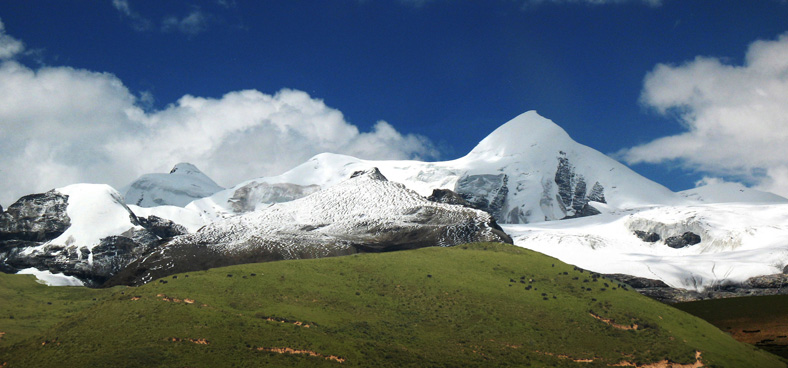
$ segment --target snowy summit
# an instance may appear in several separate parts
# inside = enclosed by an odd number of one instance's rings
[[[124,194],[126,203],[144,207],[150,207],[166,205],[184,206],[196,199],[209,196],[223,189],[194,165],[187,163],[179,163],[173,167],[169,174],[145,174],[120,191]]]

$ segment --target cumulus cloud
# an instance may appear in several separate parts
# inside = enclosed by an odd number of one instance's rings
[[[109,183],[117,188],[148,172],[167,172],[176,163],[183,161],[194,163],[221,184],[228,186],[253,177],[278,174],[321,152],[333,152],[378,159],[433,158],[438,154],[426,138],[414,135],[403,135],[386,122],[378,122],[370,132],[363,132],[345,120],[341,112],[302,91],[285,89],[271,95],[252,90],[230,92],[220,98],[185,96],[162,110],[147,111],[141,107],[141,102],[115,75],[65,67],[53,67],[34,70],[13,61],[0,62],[0,203],[7,205],[23,195],[79,182]]]
[[[754,42],[747,49],[744,65],[730,65],[717,58],[698,57],[681,65],[657,65],[645,78],[641,99],[642,103],[663,115],[677,118],[686,129],[683,133],[665,137],[620,152],[621,157],[629,163],[659,163],[669,161],[678,162],[686,168],[713,175],[736,179],[755,186],[784,196],[788,195],[788,32],[774,40],[762,40]]]
[[[208,22],[208,16],[199,9],[194,9],[187,15],[181,18],[173,16],[165,18],[162,23],[162,29],[165,31],[178,31],[188,35],[195,35],[207,30]]]
[[[20,41],[6,34],[4,25],[1,19],[0,22],[0,60],[10,59],[14,57],[20,53],[24,51],[24,44]]]

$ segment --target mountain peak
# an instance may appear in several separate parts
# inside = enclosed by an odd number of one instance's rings
[[[524,152],[524,148],[532,147],[546,143],[553,147],[563,145],[567,142],[573,142],[567,132],[552,121],[539,115],[534,109],[512,119],[496,129],[484,139],[471,151],[470,155],[492,155],[501,157]]]
[[[126,203],[146,207],[152,207],[164,205],[184,206],[196,199],[207,197],[223,189],[194,165],[189,163],[177,163],[168,174],[161,173],[145,174],[124,188]]]
[[[183,162],[175,165],[170,172],[170,174],[197,174],[204,175],[196,166],[190,163]]]
[[[350,177],[351,179],[359,177],[368,179],[372,180],[385,181],[389,180],[381,173],[377,167],[372,168],[363,170],[355,171]]]

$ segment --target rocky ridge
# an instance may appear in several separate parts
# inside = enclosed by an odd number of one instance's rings
[[[448,246],[481,241],[511,242],[511,238],[500,229],[490,215],[482,211],[455,205],[432,202],[399,184],[387,180],[379,170],[373,169],[355,172],[344,182],[306,197],[211,223],[196,233],[175,238],[164,246],[137,261],[114,278],[109,284],[141,284],[169,274],[235,264],[290,259],[318,258],[365,252],[383,252],[434,246]]]

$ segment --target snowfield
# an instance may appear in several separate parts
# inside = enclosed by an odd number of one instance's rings
[[[73,276],[68,276],[61,273],[53,273],[49,271],[42,271],[35,268],[27,268],[17,272],[17,274],[27,274],[34,275],[39,283],[49,286],[84,286],[84,282]]]
[[[788,204],[762,204],[727,203],[703,205],[666,206],[616,211],[586,218],[522,225],[503,225],[504,230],[513,238],[516,245],[549,255],[568,263],[600,273],[621,273],[641,277],[661,280],[672,287],[699,291],[726,282],[740,282],[754,276],[781,273],[788,262]],[[678,236],[688,231],[700,235],[702,242],[677,249],[667,246],[663,241],[669,236]],[[663,240],[651,243],[643,241],[634,234],[635,230],[658,233]]]

